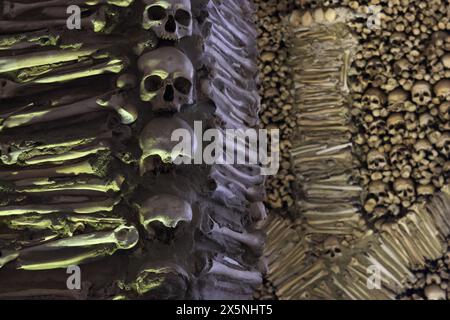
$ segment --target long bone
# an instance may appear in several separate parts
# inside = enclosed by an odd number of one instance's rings
[[[246,108],[251,108],[256,114],[259,110],[260,98],[259,94],[256,89],[250,90],[251,89],[245,90],[238,86],[231,81],[227,78],[225,78],[220,74],[214,74],[214,81],[220,81],[224,85],[226,90],[233,99],[231,99],[235,101],[237,97],[240,99]]]
[[[219,41],[224,42],[232,49],[238,52],[240,52],[247,56],[249,55],[247,46],[244,45],[225,28],[223,26],[214,24],[210,24],[208,27],[209,37],[211,37]]]
[[[209,89],[207,91],[212,98],[216,98],[221,101],[224,105],[228,105],[232,107],[235,107],[230,110],[233,111],[241,118],[251,122],[250,118],[257,118],[257,109],[258,101],[254,101],[254,104],[247,104],[245,100],[245,95],[241,98],[239,95],[235,96],[232,95],[233,91],[233,87],[230,87],[231,83],[224,82],[223,83],[221,79],[217,78],[209,82]]]
[[[92,1],[86,0],[56,0],[40,1],[36,3],[24,3],[6,0],[3,4],[3,15],[4,15],[10,18],[14,18],[28,11],[33,10],[59,6],[63,7],[67,7],[70,5],[82,5],[91,6],[105,4],[109,4],[121,7],[127,7],[135,1],[133,0],[96,0]]]
[[[61,18],[63,19],[43,20],[27,20],[23,21],[9,20],[0,20],[0,32],[4,33],[8,33],[28,31],[36,31],[53,27],[66,27],[67,23],[67,18]],[[91,30],[95,32],[101,32],[105,28],[106,16],[107,13],[105,8],[101,7],[98,11],[93,12],[90,16],[81,18],[81,25],[82,29],[87,30]]]
[[[221,261],[216,258],[211,261],[209,268],[207,272],[208,275],[215,275],[233,279],[237,281],[241,281],[247,283],[257,285],[261,283],[262,279],[261,273],[254,271],[248,271],[242,266],[237,262],[231,259],[226,260],[222,258]]]
[[[256,64],[250,59],[242,56],[242,52],[236,52],[225,43],[224,44],[221,40],[211,36],[206,41],[204,46],[213,47],[224,56],[231,60],[235,61],[234,63],[239,65],[241,69],[245,70],[249,73],[255,73],[257,69]]]
[[[38,66],[55,64],[64,62],[77,61],[81,58],[91,56],[98,53],[103,48],[99,46],[87,46],[80,49],[66,50],[48,50],[37,53],[30,53],[19,55],[0,57],[0,73],[4,73],[26,68]]]
[[[210,218],[212,222],[213,226],[210,232],[213,238],[218,235],[230,238],[243,244],[249,247],[252,251],[256,253],[260,252],[264,244],[264,238],[261,234],[257,233],[239,232],[234,231],[226,227],[222,227],[211,218]]]
[[[15,185],[14,191],[20,193],[42,195],[48,193],[54,193],[88,195],[102,193],[119,192],[124,181],[124,176],[118,175],[117,177],[107,182],[101,179],[95,178],[78,178],[67,180],[44,178],[40,178],[15,181],[11,184]]]
[[[225,113],[229,113],[229,117],[233,117],[238,121],[242,121],[244,126],[245,125],[248,127],[255,127],[258,121],[256,116],[253,116],[246,113],[247,110],[244,111],[235,105],[232,104],[234,103],[224,94],[220,90],[216,88],[213,82],[209,82],[210,88],[208,89],[210,98],[218,105],[220,106]]]
[[[228,177],[219,171],[214,168],[213,168],[211,173],[210,176],[217,184],[230,190],[237,196],[240,194],[245,196],[247,199],[247,189],[242,183],[234,181],[233,177]]]
[[[47,46],[53,46],[57,44],[61,36],[54,32],[47,31],[31,32],[9,35],[0,36],[0,51],[9,50],[15,50],[41,48]]]
[[[252,41],[251,39],[256,39],[257,35],[256,30],[250,27],[248,23],[242,22],[242,17],[230,10],[225,6],[217,7],[214,1],[210,1],[208,5],[209,13],[208,20],[210,20],[216,24],[225,26],[229,26],[228,28],[233,35],[244,42],[242,43],[253,44],[255,40]],[[247,34],[251,37],[246,36]]]
[[[17,251],[3,252],[2,258],[0,258],[0,268],[6,264],[16,260],[17,269],[28,270],[44,270],[64,268],[73,265],[77,265],[88,262],[114,254],[118,250],[127,250],[133,248],[137,243],[139,239],[139,235],[137,229],[133,226],[121,226],[110,232],[97,232],[54,241],[37,246]]]
[[[0,78],[0,99],[5,98],[10,98],[20,94],[30,92],[34,90],[38,92],[45,89],[39,88],[39,85],[48,85],[56,83],[59,84],[66,81],[70,81],[82,78],[90,77],[107,73],[119,73],[127,66],[127,61],[116,59],[108,62],[95,65],[91,67],[89,66],[84,69],[68,71],[60,74],[49,75],[31,80],[31,81],[23,83],[18,83],[5,78]],[[47,89],[51,88],[49,85]]]
[[[234,68],[230,63],[226,61],[225,57],[224,57],[217,52],[214,47],[210,47],[206,46],[205,49],[205,59],[209,65],[215,66],[211,70],[213,78],[217,74],[221,75],[225,78],[232,79],[239,86],[245,89],[248,89],[252,87],[253,83],[249,78],[245,77],[239,73],[239,71]]]
[[[35,204],[24,205],[16,206],[12,206],[0,207],[0,217],[20,215],[35,213],[42,214],[48,214],[62,212],[71,212],[83,214],[88,214],[103,211],[112,211],[115,205],[119,203],[121,199],[114,199],[110,198],[102,201],[74,202],[76,203],[58,203],[45,205]]]
[[[222,172],[227,173],[247,187],[249,187],[257,185],[262,185],[264,182],[264,177],[259,174],[261,168],[257,167],[256,168],[257,172],[253,175],[250,173],[243,170],[238,169],[236,166],[230,165],[219,165],[221,166],[216,166],[217,170],[221,171]]]
[[[99,175],[95,170],[94,164],[92,164],[87,160],[83,161],[75,164],[63,165],[46,168],[20,169],[22,170],[0,170],[0,180],[9,181],[15,181],[28,179],[49,177],[53,178],[60,177],[72,176],[85,175],[90,175],[97,176]]]
[[[113,135],[112,130],[104,133],[97,133],[97,137],[88,137],[77,139],[71,139],[64,141],[60,141],[53,143],[46,144],[38,143],[17,148],[13,151],[2,153],[0,158],[2,163],[8,165],[12,165],[20,163],[27,164],[34,164],[43,163],[54,159],[57,161],[71,160],[83,157],[101,150],[107,150],[110,146]],[[88,148],[86,151],[86,145]]]
[[[81,114],[99,111],[105,111],[107,110],[114,111],[120,116],[122,124],[131,124],[137,120],[138,112],[135,106],[127,103],[125,94],[118,90],[99,96],[83,100],[67,105],[36,111],[29,112],[23,111],[18,113],[14,113],[7,117],[1,119],[0,131],[9,128],[23,126],[57,120],[69,117],[73,117]]]
[[[50,231],[56,236],[53,238],[48,236],[38,243],[47,242],[56,238],[67,237],[72,237],[77,230],[83,230],[87,227],[91,227],[96,231],[107,231],[111,230],[127,223],[123,218],[115,217],[108,217],[104,215],[90,215],[68,214],[58,214],[53,216],[45,215],[46,216],[38,215],[15,216],[13,217],[3,218],[4,224],[13,230],[26,230],[34,232]],[[16,243],[20,244],[22,248],[36,245],[35,240],[33,243],[25,241],[17,241]]]

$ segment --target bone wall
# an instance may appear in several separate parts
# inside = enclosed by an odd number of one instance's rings
[[[87,1],[76,1],[82,10],[81,30],[67,30],[66,25],[66,7],[74,1],[56,0],[51,5],[29,1],[5,1],[0,16],[0,143],[1,149],[0,184],[0,294],[1,298],[90,299],[244,299],[251,297],[256,286],[261,283],[264,266],[260,261],[264,239],[256,224],[265,217],[263,179],[257,166],[239,166],[173,165],[173,158],[191,156],[183,153],[174,154],[170,134],[177,129],[185,129],[193,134],[194,121],[201,121],[204,129],[251,128],[258,126],[259,97],[256,88],[256,32],[251,18],[253,10],[251,2],[171,0],[165,8],[155,1],[102,1],[94,5]],[[66,286],[66,267],[78,264],[82,271],[82,291],[69,291]],[[194,141],[191,148],[196,152],[198,146]]]
[[[257,298],[304,299],[394,299],[412,294],[413,298],[446,297],[445,253],[447,249],[448,198],[445,142],[438,148],[438,140],[445,140],[446,130],[445,110],[447,95],[442,84],[448,76],[443,62],[446,53],[444,36],[448,30],[448,2],[439,0],[432,4],[419,3],[411,6],[407,0],[388,4],[382,1],[343,1],[338,4],[331,1],[288,1],[280,3],[269,2],[261,5],[259,15],[285,16],[268,22],[271,29],[284,29],[283,42],[290,44],[287,61],[292,79],[291,92],[296,102],[298,127],[287,138],[292,159],[291,169],[296,175],[294,187],[290,192],[299,201],[287,210],[299,214],[292,220],[270,212],[265,230],[268,238],[265,253],[269,268],[265,287],[255,294]],[[370,290],[368,283],[372,274],[367,270],[374,266],[382,273],[381,290]],[[369,5],[381,5],[380,28],[369,28],[372,18]],[[420,102],[419,90],[413,89],[415,83],[422,84],[427,81],[425,100]],[[395,74],[395,67],[406,60],[411,67]],[[431,90],[430,83],[445,91]],[[443,46],[441,51],[435,47],[435,40]],[[265,42],[262,27],[259,40]],[[364,99],[362,88],[369,89]],[[405,40],[393,40],[400,34]],[[424,279],[428,272],[432,280]],[[406,18],[397,18],[404,13]]]

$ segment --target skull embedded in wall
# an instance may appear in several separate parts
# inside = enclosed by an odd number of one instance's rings
[[[388,96],[388,102],[389,110],[393,112],[396,112],[403,111],[405,105],[409,99],[409,93],[405,90],[401,88],[397,88],[389,93]]]
[[[377,150],[372,150],[368,153],[367,158],[368,168],[371,170],[381,170],[387,166],[387,162],[385,154],[382,153]]]
[[[142,152],[140,163],[140,171],[142,176],[148,171],[154,170],[154,161],[160,161],[167,164],[172,163],[179,158],[188,159],[192,159],[193,155],[197,152],[197,140],[194,135],[193,129],[183,119],[175,118],[162,117],[160,118],[156,118],[148,123],[141,133],[139,142]],[[181,142],[178,140],[172,142],[172,134],[178,130],[181,134],[181,129],[187,135],[185,138],[183,133],[183,139],[189,139],[182,142],[189,148],[176,148]]]
[[[432,95],[431,85],[427,82],[423,81],[417,81],[412,88],[412,98],[415,103],[419,106],[425,106],[429,104],[432,100],[433,96]]]
[[[398,134],[402,134],[406,131],[406,126],[404,116],[402,113],[392,113],[387,120],[387,126],[389,134],[393,135],[394,136]]]
[[[385,72],[385,67],[383,63],[380,58],[371,58],[373,59],[369,60],[366,66],[366,70],[365,68],[366,73],[372,77],[382,74]]]
[[[448,132],[446,132],[442,134],[442,135],[438,140],[436,144],[436,146],[440,153],[446,157],[450,157],[450,133]]]
[[[373,110],[380,109],[384,106],[387,101],[387,97],[383,91],[377,88],[371,88],[367,90],[363,96],[362,102],[364,107],[370,110]]]
[[[394,189],[396,193],[396,194],[402,201],[402,205],[405,207],[410,207],[413,203],[415,199],[416,193],[415,185],[411,179],[409,179],[397,178],[394,182]]]
[[[409,149],[404,145],[395,145],[390,152],[390,160],[393,166],[395,166],[397,169],[402,170],[409,162],[411,158],[411,153]]]
[[[373,199],[375,200],[377,204],[381,204],[385,201],[383,200],[388,197],[388,188],[387,184],[382,181],[372,181],[369,186],[368,189],[368,199]]]
[[[435,95],[441,99],[443,100],[441,101],[449,100],[450,102],[450,79],[444,79],[435,84],[434,89]]]
[[[446,122],[450,121],[450,102],[446,101],[447,102],[443,102],[439,107],[439,116],[442,122]]]
[[[139,213],[140,222],[145,229],[152,235],[153,235],[158,228],[162,231],[165,229],[175,229],[183,223],[189,224],[192,220],[193,215],[191,205],[186,201],[176,196],[165,194],[160,194],[147,199],[140,208]]]
[[[153,30],[159,38],[170,40],[178,40],[192,35],[193,25],[191,6],[190,0],[143,0],[146,5],[144,12],[142,25],[145,30]]]
[[[432,154],[434,150],[432,145],[431,144],[428,140],[429,139],[419,139],[414,145],[414,153],[413,157],[415,161],[419,163],[425,159],[426,159]]]
[[[138,65],[140,71],[143,75],[140,87],[141,101],[151,102],[155,110],[174,111],[180,111],[181,107],[184,105],[193,103],[194,69],[191,61],[185,54],[176,48],[172,47],[164,47],[145,54],[139,58]]]
[[[324,250],[324,254],[328,257],[333,259],[338,258],[342,256],[342,251],[339,239],[338,238],[334,236],[330,236],[324,241],[323,246]]]

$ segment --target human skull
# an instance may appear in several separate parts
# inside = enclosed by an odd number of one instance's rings
[[[368,168],[371,170],[381,170],[387,166],[387,162],[385,154],[382,153],[377,150],[372,150],[368,153],[367,158]]]
[[[409,99],[409,93],[403,89],[401,88],[397,88],[389,93],[388,98],[388,104],[389,106],[403,104]]]
[[[416,192],[415,186],[412,180],[411,179],[397,178],[394,182],[394,189],[396,193],[397,197],[398,195],[402,201],[402,205],[405,207],[410,207],[413,202],[415,198]]]
[[[440,119],[444,122],[450,121],[450,102],[448,101],[444,102],[439,106],[439,115]]]
[[[330,258],[334,258],[332,259],[338,258],[342,256],[342,248],[341,250],[340,242],[338,238],[334,236],[330,236],[325,240],[323,244],[324,250],[325,255]]]
[[[142,205],[139,211],[140,223],[148,230],[151,225],[157,222],[167,228],[175,229],[181,222],[190,223],[193,215],[191,205],[186,201],[176,196],[165,194],[160,194],[147,199]]]
[[[387,101],[387,98],[383,91],[377,88],[371,88],[367,90],[363,96],[362,102],[364,107],[369,109],[372,110],[380,109],[384,106]]]
[[[142,25],[145,30],[153,30],[159,38],[170,40],[178,40],[192,35],[193,25],[191,6],[190,0],[143,0],[146,5],[144,12]]]
[[[420,139],[414,144],[414,148],[415,152],[414,153],[414,158],[415,158],[418,163],[419,161],[429,157],[430,153],[431,155],[433,151],[433,147],[431,144],[428,140],[429,139]]]
[[[448,158],[450,155],[450,133],[448,132],[444,132],[438,140],[436,144],[436,146],[442,155],[443,155]]]
[[[391,44],[395,47],[399,47],[403,46],[407,38],[406,34],[401,32],[396,32],[392,34],[389,39],[390,39]]]
[[[425,106],[430,103],[433,97],[432,94],[431,86],[428,82],[422,81],[417,81],[412,88],[412,98],[415,103],[420,106]]]
[[[419,120],[419,124],[420,128],[425,129],[431,129],[431,127],[436,123],[436,119],[430,114],[428,113],[424,113],[420,115]]]
[[[194,68],[189,58],[182,52],[178,49],[173,47],[164,47],[147,53],[140,57],[138,61],[138,67],[143,76],[140,87],[141,101],[151,102],[155,110],[174,111],[179,112],[183,105],[193,103]]]
[[[384,199],[388,197],[388,188],[387,184],[382,181],[372,181],[369,186],[368,189],[368,198],[370,199],[374,199],[378,205],[382,203]]]
[[[424,292],[424,293],[427,300],[446,300],[446,292],[439,286],[435,284],[425,287]]]
[[[368,128],[371,135],[382,136],[386,134],[386,122],[382,119],[376,119],[376,120],[370,123]]]
[[[440,98],[444,101],[446,100],[450,100],[450,79],[444,79],[435,84],[434,89],[435,95]]]
[[[406,131],[406,126],[404,116],[402,113],[392,113],[387,120],[387,125],[388,131],[391,135],[402,134]]]
[[[149,122],[140,134],[140,145],[142,152],[140,164],[140,171],[142,176],[148,171],[153,168],[150,160],[155,160],[155,157],[160,159],[164,163],[172,163],[180,158],[185,159],[192,159],[193,155],[197,152],[197,140],[190,125],[181,119],[177,118],[160,117],[162,118],[156,118]],[[176,133],[179,132],[183,139],[183,148],[177,148],[180,144],[179,140],[179,136],[173,137],[174,133]]]
[[[390,160],[392,164],[393,165],[398,169],[400,170],[404,168],[408,163],[411,158],[411,153],[408,148],[404,145],[395,145],[390,152]]]
[[[382,74],[385,72],[385,67],[383,63],[380,58],[371,58],[373,59],[369,60],[366,66],[366,70],[365,68],[366,73],[372,77]]]
[[[395,62],[393,70],[396,75],[400,75],[404,72],[408,72],[412,70],[413,69],[413,65],[405,58],[404,58]]]

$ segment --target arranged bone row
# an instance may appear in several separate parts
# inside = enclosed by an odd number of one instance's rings
[[[353,299],[360,300],[381,299],[393,299],[419,280],[411,270],[423,270],[430,261],[440,258],[447,248],[446,236],[449,232],[450,217],[448,213],[450,202],[450,196],[448,188],[435,196],[428,205],[417,207],[397,222],[383,224],[379,233],[368,231],[354,245],[349,245],[349,241],[339,241],[337,237],[330,237],[322,244],[305,234],[300,218],[295,224],[271,215],[267,221],[265,229],[267,233],[267,246],[266,253],[269,271],[268,280],[275,286],[275,295],[281,299]],[[317,259],[317,253],[322,256]],[[441,292],[438,288],[432,290]]]
[[[204,48],[204,65],[208,71],[208,78],[203,80],[201,84],[203,93],[214,103],[215,126],[225,138],[225,129],[234,129],[245,130],[249,128],[257,128],[260,102],[256,85],[257,71],[256,59],[257,55],[256,40],[256,30],[252,18],[254,11],[251,1],[232,0],[228,1],[211,0],[206,6],[208,14],[202,26],[202,32],[205,37]],[[212,195],[213,200],[222,203],[226,211],[210,214],[211,226],[209,233],[212,239],[221,239],[243,245],[250,249],[252,254],[234,256],[234,265],[229,265],[229,272],[225,275],[229,277],[228,290],[234,290],[238,287],[251,297],[256,287],[262,283],[262,273],[263,269],[247,261],[254,261],[262,252],[264,236],[255,228],[266,216],[264,204],[264,180],[260,173],[259,165],[216,164],[211,168],[210,178],[214,181],[215,189]],[[232,153],[245,154],[249,142],[243,142],[236,145]],[[230,225],[230,216],[240,214],[241,223]],[[248,284],[247,288],[241,284]]]
[[[220,130],[257,126],[259,101],[256,85],[256,32],[250,19],[253,10],[249,2],[207,2],[196,4],[195,13],[209,18],[200,27],[189,0],[153,1],[70,1],[83,8],[82,31],[65,31],[69,1],[49,0],[41,3],[7,1],[0,17],[0,98],[2,104],[0,130],[0,176],[2,196],[0,210],[0,269],[48,270],[95,262],[100,263],[120,249],[134,251],[126,256],[133,275],[122,274],[110,280],[114,299],[146,296],[161,298],[249,298],[261,282],[260,259],[264,237],[253,226],[265,217],[263,180],[259,166],[212,166],[207,173],[194,166],[172,167],[175,158],[192,156],[175,150],[171,135],[175,130],[186,129],[194,137],[192,119],[209,121],[200,107],[211,99],[216,106],[216,118],[221,120]],[[210,73],[203,80],[198,77],[188,46],[194,36],[201,41]],[[42,288],[10,293],[4,296],[72,296],[66,293]],[[74,298],[89,297],[93,292],[85,290]],[[194,138],[191,147],[193,155],[200,149]],[[196,88],[201,88],[208,101],[194,100],[202,99]],[[207,179],[214,181],[214,190],[208,190]]]
[[[342,22],[336,22],[338,16],[334,14],[335,21],[321,20],[308,25],[297,23],[292,16],[297,14],[296,10],[291,16],[292,33],[290,58],[289,65],[292,71],[295,83],[295,108],[297,112],[297,129],[292,137],[291,158],[299,190],[297,198],[299,210],[304,218],[308,233],[331,235],[356,235],[365,229],[365,223],[362,219],[360,211],[361,188],[356,173],[358,167],[351,138],[354,129],[352,125],[348,97],[347,73],[350,62],[350,55],[355,42]]]

